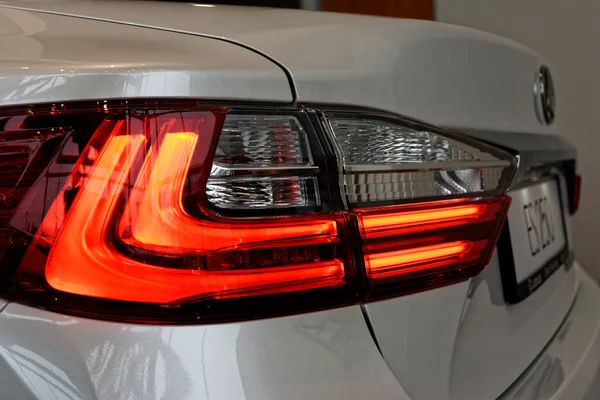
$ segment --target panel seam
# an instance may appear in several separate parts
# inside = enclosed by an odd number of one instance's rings
[[[61,12],[14,6],[0,4],[0,8],[11,9],[38,13],[58,16],[75,18],[101,22],[110,23],[128,26],[155,30],[159,31],[175,33],[192,36],[201,37],[217,40],[235,45],[246,49],[269,60],[281,69],[285,75],[291,90],[292,96],[292,104],[296,105],[298,97],[297,88],[291,71],[280,61],[268,54],[254,47],[242,42],[222,36],[184,30],[174,29],[157,26],[103,18]]]
[[[382,352],[375,333],[372,322],[365,304],[360,304],[361,311],[363,315],[365,322],[374,342],[381,356],[383,357],[383,353]]]

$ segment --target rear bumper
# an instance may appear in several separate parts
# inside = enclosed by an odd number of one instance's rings
[[[5,399],[219,399],[227,400],[258,399],[395,399],[410,400],[381,357],[366,325],[360,307],[356,306],[310,314],[243,323],[205,326],[155,326],[120,324],[65,316],[12,303],[0,314],[0,398]],[[529,368],[502,396],[501,400],[514,399],[590,400],[600,398],[600,287],[576,264],[579,281],[578,294],[568,316],[552,340]]]
[[[0,314],[0,400],[54,399],[101,399],[105,400],[130,399],[250,400],[363,399],[377,400],[406,399],[400,386],[380,355],[365,322],[360,306],[355,306],[302,315],[233,324],[182,326],[156,326],[113,323],[72,317],[11,303]]]
[[[591,400],[600,398],[600,286],[575,262],[579,284],[577,294],[571,310],[552,340],[529,368],[502,396],[502,400],[532,399],[571,400]]]

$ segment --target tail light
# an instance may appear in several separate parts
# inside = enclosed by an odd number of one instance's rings
[[[364,239],[365,265],[366,271],[373,288],[369,298],[393,295],[398,292],[404,292],[447,284],[452,281],[459,281],[477,274],[488,262],[495,245],[498,233],[498,216],[508,212],[509,197],[500,197],[496,199],[471,201],[467,199],[452,201],[426,202],[416,205],[393,206],[358,210],[361,234]]]
[[[467,279],[480,271],[489,260],[508,207],[508,197],[503,195],[515,167],[512,158],[494,148],[408,121],[381,116],[289,110],[248,110],[198,106],[192,103],[156,103],[106,102],[93,105],[81,103],[55,108],[5,111],[0,118],[0,202],[0,288],[4,297],[55,310],[103,318],[161,322],[221,321],[318,309],[408,293]]]
[[[327,118],[344,163],[341,179],[346,187],[348,208],[356,213],[363,245],[364,265],[370,289],[365,293],[368,300],[446,285],[478,274],[489,262],[511,199],[503,194],[514,172],[510,158],[493,148],[445,133],[433,128],[383,116],[357,115],[353,113],[328,113]]]

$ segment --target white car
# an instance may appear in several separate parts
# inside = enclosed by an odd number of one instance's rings
[[[178,3],[36,0],[0,2],[0,299],[0,399],[193,399],[197,400],[354,399],[446,400],[529,399],[600,399],[600,289],[572,256],[571,219],[577,208],[580,187],[574,150],[553,125],[555,105],[551,73],[540,55],[517,43],[475,30],[431,22],[260,8],[241,8]]]

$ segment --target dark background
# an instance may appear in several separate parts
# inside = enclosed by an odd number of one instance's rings
[[[433,0],[320,0],[318,10],[384,16],[410,18],[433,20],[434,16]],[[206,3],[215,4],[241,5],[286,8],[301,8],[302,4],[301,0],[206,0]]]

